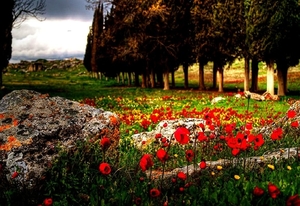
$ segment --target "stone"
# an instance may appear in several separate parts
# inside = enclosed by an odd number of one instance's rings
[[[51,97],[47,94],[43,94],[29,90],[16,90],[3,97],[0,101],[0,164],[2,169],[0,176],[4,175],[9,182],[20,183],[20,185],[24,185],[27,189],[34,188],[41,178],[48,167],[55,159],[58,155],[57,147],[67,150],[76,147],[77,141],[85,141],[90,138],[99,139],[105,136],[111,139],[111,145],[108,151],[112,155],[117,155],[117,149],[120,137],[119,130],[120,121],[117,115],[109,111],[105,111],[91,106],[59,97]],[[16,170],[20,174],[12,180],[11,176]]]

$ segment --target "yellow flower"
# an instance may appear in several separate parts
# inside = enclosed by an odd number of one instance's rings
[[[292,169],[291,166],[287,166],[287,169],[290,170]]]
[[[222,170],[222,166],[218,165],[217,168],[217,170],[220,170],[218,171]]]
[[[273,170],[275,169],[274,165],[268,164],[268,167]]]
[[[262,156],[261,155],[260,160],[264,160],[264,156]]]
[[[280,152],[283,153],[285,152],[285,150],[281,149],[280,148]]]
[[[177,158],[178,156],[178,154],[174,154],[174,157]]]
[[[216,174],[213,172],[211,172],[211,175],[214,176]]]
[[[238,175],[234,175],[234,178],[237,180],[241,179],[240,178],[240,176]]]

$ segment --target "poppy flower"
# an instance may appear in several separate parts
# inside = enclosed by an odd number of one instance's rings
[[[50,206],[54,203],[53,202],[52,198],[46,198],[45,200],[44,198],[43,205],[46,206]]]
[[[297,121],[293,121],[292,123],[291,121],[291,126],[295,128],[297,128],[299,126],[299,122]]]
[[[292,110],[289,110],[287,113],[288,118],[294,118],[296,115],[296,111]]]
[[[159,149],[156,154],[158,159],[162,162],[164,162],[168,159],[168,155],[166,151],[163,149]]]
[[[276,140],[278,140],[282,138],[283,132],[282,128],[277,128],[272,132],[271,137],[271,139],[275,141]]]
[[[162,137],[162,135],[163,134],[159,133],[155,135],[155,138],[158,139]]]
[[[136,197],[134,200],[135,205],[141,205],[142,201],[143,200],[139,197]]]
[[[247,123],[245,127],[247,130],[252,130],[253,126],[252,127],[252,123]]]
[[[279,196],[280,192],[280,191],[277,186],[270,182],[268,185],[268,190],[269,194],[271,197],[271,198],[275,199]]]
[[[181,144],[187,144],[189,141],[189,134],[190,134],[189,130],[184,127],[180,127],[175,131],[174,135],[176,140]]]
[[[147,170],[151,167],[153,166],[152,156],[149,154],[144,154],[141,159],[139,165],[140,163],[140,166],[142,170],[142,171],[146,171]]]
[[[109,164],[104,162],[105,163],[101,163],[99,166],[99,170],[103,175],[107,175],[111,173],[111,168]]]
[[[109,138],[105,137],[101,139],[100,144],[101,145],[103,149],[107,149],[110,145],[111,143]]]
[[[164,122],[163,127],[167,127],[168,125],[169,124],[165,123]]]
[[[194,150],[186,150],[185,154],[186,158],[187,161],[190,162],[192,161],[195,155],[193,151]]]
[[[161,193],[160,190],[159,190],[155,188],[154,188],[150,190],[150,196],[156,198],[154,197],[159,197]]]
[[[204,132],[199,132],[198,135],[198,139],[200,142],[205,141],[209,140],[208,139]]]
[[[253,189],[253,195],[257,197],[262,196],[264,194],[264,190],[261,188],[257,186]]]
[[[298,194],[291,196],[287,199],[286,204],[286,206],[300,206],[300,199],[298,195]]]
[[[264,144],[264,139],[262,134],[261,133],[259,134],[255,137],[254,142],[255,146],[260,147]]]
[[[17,171],[13,172],[13,174],[11,176],[12,179],[16,179],[14,178],[18,177],[19,173]]]
[[[177,177],[182,180],[186,180],[187,177],[185,173],[183,172],[178,172]]]
[[[201,169],[205,169],[207,165],[206,164],[205,160],[202,160],[199,165],[199,166]]]
[[[231,152],[233,156],[237,156],[240,152],[240,149],[234,148],[234,150],[233,148]]]

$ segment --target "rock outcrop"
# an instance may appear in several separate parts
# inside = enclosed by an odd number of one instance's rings
[[[50,97],[49,95],[27,90],[16,90],[3,97],[0,101],[0,164],[1,168],[0,175],[5,175],[8,182],[18,182],[27,188],[32,188],[37,184],[45,171],[58,154],[58,148],[67,150],[75,147],[77,141],[84,141],[89,138],[98,138],[107,137],[111,139],[110,154],[117,155],[117,148],[119,141],[119,120],[117,115],[111,112],[98,109],[88,105],[58,97]],[[18,170],[18,176],[12,179],[12,174]]]

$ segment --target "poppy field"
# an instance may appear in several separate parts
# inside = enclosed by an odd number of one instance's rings
[[[124,96],[109,96],[82,100],[83,103],[113,111],[119,115],[121,123],[120,127],[121,135],[118,158],[112,158],[109,153],[110,141],[108,137],[104,137],[83,143],[79,143],[78,150],[70,154],[63,151],[58,161],[49,169],[43,197],[53,199],[53,205],[300,205],[300,183],[299,179],[300,165],[300,158],[298,154],[292,158],[262,160],[251,168],[242,163],[246,157],[257,156],[261,157],[266,152],[299,146],[299,139],[294,136],[299,126],[295,111],[289,109],[289,101],[271,101],[259,102],[245,98],[236,98],[233,93],[222,94],[225,99],[215,104],[211,104],[211,100],[220,94],[216,93],[209,93],[197,94],[189,92],[174,93],[167,95],[154,95],[130,96],[125,92]],[[193,132],[179,125],[173,136],[172,141],[157,133],[153,142],[147,142],[142,149],[135,146],[131,135],[151,130],[161,121],[183,118],[199,118],[205,120],[205,124],[195,125],[197,133]],[[269,125],[279,118],[284,116],[288,117],[289,129],[285,127],[275,127],[270,136],[255,132],[255,128]],[[209,164],[213,161],[225,159],[232,160],[232,164]],[[186,170],[174,172],[174,168],[182,168],[189,165]],[[189,167],[194,167],[194,173],[190,173]]]
[[[237,97],[238,91],[219,93],[212,91],[203,92],[182,89],[166,91],[159,89],[145,89],[121,86],[111,81],[105,83],[93,81],[83,76],[84,84],[72,84],[76,81],[71,75],[68,80],[70,84],[53,83],[53,87],[39,87],[47,90],[50,95],[73,95],[76,100],[94,107],[114,112],[119,116],[120,128],[120,139],[117,157],[110,154],[111,144],[109,137],[101,136],[97,139],[93,138],[89,139],[85,142],[78,142],[78,149],[67,152],[62,150],[57,161],[50,165],[42,186],[33,191],[19,191],[14,188],[5,192],[5,199],[8,205],[93,205],[156,205],[300,205],[300,158],[298,151],[300,141],[297,135],[299,131],[298,115],[296,111],[288,109],[297,100],[296,96],[283,97],[278,101],[257,101],[244,97]],[[160,127],[167,127],[168,120],[195,118],[203,120],[204,124],[195,124],[192,131],[179,124],[170,140],[158,132],[150,142],[141,142],[142,148],[135,145],[132,135],[154,130],[163,121],[167,122]],[[288,158],[278,158],[264,159],[264,154],[277,151],[284,153],[289,148],[296,148],[296,154],[290,154]],[[250,166],[245,164],[247,157],[258,157],[257,163]],[[275,124],[270,134],[259,132],[258,128],[267,127]],[[30,74],[44,78],[48,75],[52,82],[51,73]],[[29,89],[36,84],[34,79],[26,79],[30,84],[25,87]],[[283,124],[277,124],[277,120],[284,117],[288,120]],[[212,104],[215,97],[223,97],[222,101]],[[19,85],[8,85],[7,88],[19,88]],[[293,79],[292,85],[298,85],[297,80]],[[235,88],[236,82],[229,87]],[[76,90],[81,94],[76,96]]]

